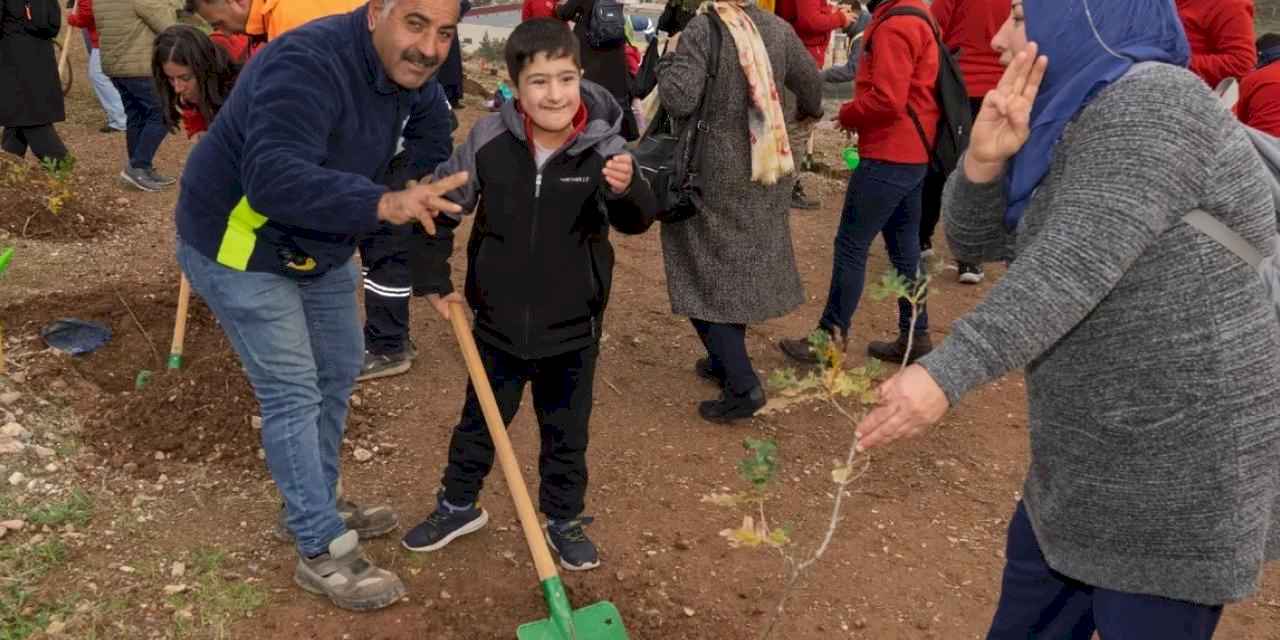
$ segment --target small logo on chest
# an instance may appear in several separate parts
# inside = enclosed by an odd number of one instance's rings
[[[588,176],[573,176],[571,177],[563,177],[558,180],[562,183],[572,183],[583,184],[588,183],[593,179]]]

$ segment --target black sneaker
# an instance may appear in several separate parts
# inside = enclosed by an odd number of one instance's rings
[[[344,498],[337,498],[337,510],[347,529],[358,532],[360,540],[367,540],[385,535],[399,526],[398,515],[388,506],[362,507]],[[282,505],[275,527],[272,532],[273,536],[281,542],[292,542],[295,536],[287,525],[287,514]]]
[[[419,552],[429,552],[441,549],[460,536],[478,531],[487,524],[489,517],[486,511],[475,506],[462,511],[452,511],[443,504],[443,494],[439,494],[437,508],[428,518],[408,532],[402,539],[402,546],[410,551]]]
[[[416,354],[407,349],[401,352],[392,354],[373,354],[366,351],[362,369],[356,380],[360,382],[403,374],[410,370],[413,358]]]
[[[585,534],[583,527],[594,520],[590,517],[581,517],[565,522],[549,522],[546,528],[548,542],[560,557],[560,563],[563,568],[570,571],[584,571],[596,568],[600,565],[599,555],[596,547]]]
[[[726,424],[743,419],[751,418],[757,411],[765,406],[767,399],[763,390],[759,385],[744,395],[734,394],[725,388],[719,399],[701,402],[698,408],[698,412],[703,419],[713,423]]]
[[[868,355],[877,359],[895,364],[901,364],[906,354],[907,346],[907,338],[906,334],[900,334],[899,338],[892,342],[873,342],[868,345]],[[907,360],[908,364],[914,363],[917,359],[929,353],[932,349],[931,340],[928,334],[922,334],[916,336],[912,342],[911,355]]]
[[[815,210],[821,208],[821,202],[816,200],[810,199],[806,194],[798,178],[794,184],[791,202],[791,208],[805,210]]]
[[[695,372],[697,376],[706,380],[713,382],[722,387],[725,383],[725,375],[723,371],[714,368],[709,357],[697,360],[695,364]]]
[[[936,256],[931,241],[921,241],[921,247],[920,258],[923,260],[929,260]]]
[[[962,262],[958,262],[958,282],[966,284],[979,284],[984,278],[984,273],[983,269],[980,265]]]

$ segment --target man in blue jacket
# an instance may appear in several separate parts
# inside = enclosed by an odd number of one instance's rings
[[[242,362],[261,405],[263,446],[269,470],[285,500],[288,527],[295,537],[299,557],[294,582],[348,610],[369,610],[391,605],[405,593],[396,575],[373,566],[362,554],[358,540],[395,529],[399,519],[385,507],[362,508],[337,495],[340,449],[351,389],[363,363],[363,338],[355,294],[361,278],[352,256],[359,236],[375,231],[381,221],[400,225],[418,221],[434,234],[434,214],[460,210],[439,195],[467,183],[465,173],[420,185],[412,181],[444,158],[450,130],[446,101],[431,78],[448,52],[458,21],[458,0],[373,0],[353,13],[322,19],[286,33],[261,50],[244,71],[206,138],[193,151],[183,176],[177,209],[178,261],[191,283],[215,313]],[[406,151],[392,163],[401,137]],[[397,191],[383,184],[406,184]]]

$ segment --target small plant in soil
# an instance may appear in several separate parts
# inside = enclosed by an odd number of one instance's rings
[[[12,191],[20,198],[32,201],[36,206],[35,211],[25,220],[20,233],[25,237],[32,221],[43,212],[58,216],[75,197],[75,193],[72,180],[77,160],[70,154],[62,160],[43,159],[38,169],[18,160],[6,158],[0,161],[3,165],[0,169],[0,185]]]
[[[776,606],[760,637],[764,640],[771,637],[784,617],[787,600],[807,570],[821,560],[838,529],[848,488],[868,470],[871,460],[860,461],[857,435],[855,431],[844,459],[834,464],[829,476],[836,487],[826,531],[821,541],[808,552],[795,553],[791,530],[771,524],[767,515],[770,492],[778,471],[777,446],[773,441],[748,439],[743,443],[748,455],[738,463],[738,474],[749,487],[738,494],[711,494],[703,497],[703,501],[723,507],[750,510],[742,518],[741,526],[719,532],[732,548],[761,548],[777,552],[784,563],[784,582]],[[791,369],[777,370],[770,377],[769,386],[790,403],[819,403],[832,409],[846,421],[852,432],[877,400],[876,382],[884,373],[879,361],[869,360],[861,367],[847,368],[845,350],[824,331],[818,330],[808,337],[811,349],[818,357],[818,366],[802,375]],[[928,274],[912,280],[890,271],[869,291],[875,300],[891,297],[906,299],[912,307],[911,327],[928,295]]]

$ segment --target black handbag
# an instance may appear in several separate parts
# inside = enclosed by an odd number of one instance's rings
[[[649,42],[636,75],[632,80],[630,89],[632,98],[644,100],[657,86],[657,64],[660,54],[656,40]]]
[[[633,146],[632,153],[643,177],[649,182],[658,202],[657,219],[665,224],[677,223],[696,216],[702,206],[702,189],[700,178],[706,135],[709,130],[707,122],[708,96],[712,93],[718,68],[723,26],[714,11],[707,14],[711,26],[706,80],[696,115],[680,127],[664,108],[660,107],[645,133]]]

